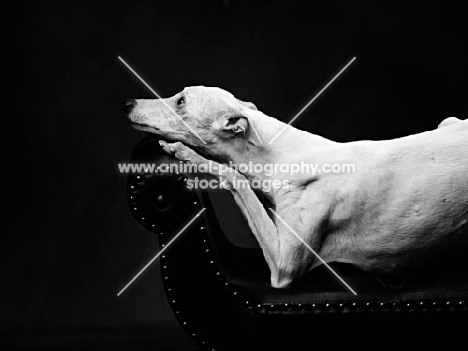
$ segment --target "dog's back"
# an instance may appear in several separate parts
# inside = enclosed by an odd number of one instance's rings
[[[346,244],[353,248],[347,251],[348,257],[341,257],[336,260],[353,263],[363,268],[376,271],[397,273],[420,264],[427,260],[428,256],[463,244],[468,242],[468,122],[465,121],[432,131],[388,141],[367,141],[352,143],[347,146],[363,148],[370,150],[362,163],[366,165],[355,173],[355,191],[352,195],[354,205],[352,228],[342,234],[353,239]]]

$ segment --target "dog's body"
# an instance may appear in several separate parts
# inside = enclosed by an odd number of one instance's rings
[[[211,162],[181,143],[187,144],[218,162],[281,164],[354,164],[355,173],[303,173],[288,175],[278,172],[268,176],[258,173],[239,173],[233,169],[222,176],[260,245],[271,272],[271,284],[275,287],[284,287],[321,263],[307,247],[292,233],[291,228],[326,262],[338,261],[350,263],[378,275],[399,274],[423,264],[442,251],[448,251],[468,241],[468,120],[462,121],[452,117],[443,121],[436,130],[393,140],[337,143],[289,126],[274,142],[267,144],[284,128],[285,124],[258,111],[253,104],[242,102],[226,91],[217,88],[191,87],[170,99],[158,100],[133,100],[127,104],[128,115],[136,128],[179,142],[171,144],[160,142],[164,149],[179,159],[197,164]],[[289,180],[289,187],[276,189],[265,193],[276,213],[290,228],[275,217],[271,218],[251,188],[234,188],[233,178]]]

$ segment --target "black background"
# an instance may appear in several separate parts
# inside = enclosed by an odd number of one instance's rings
[[[158,250],[157,239],[131,218],[126,202],[125,176],[118,172],[117,163],[126,161],[142,134],[132,130],[120,108],[123,98],[153,98],[151,93],[117,58],[120,54],[162,97],[168,97],[191,85],[219,86],[232,92],[239,98],[254,102],[261,111],[287,122],[353,57],[358,58],[295,123],[296,127],[339,141],[392,138],[436,128],[439,122],[449,116],[468,117],[467,91],[468,67],[466,17],[463,9],[443,1],[380,2],[368,1],[249,2],[248,1],[213,1],[51,2],[21,3],[7,8],[3,31],[3,88],[8,92],[3,101],[3,213],[2,258],[0,332],[24,340],[23,333],[34,339],[34,334],[98,333],[93,346],[103,342],[100,336],[154,330],[160,350],[190,350],[196,347],[178,326],[166,302],[156,262],[120,298],[115,295]]]

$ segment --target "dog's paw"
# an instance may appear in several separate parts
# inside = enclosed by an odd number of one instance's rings
[[[244,176],[228,166],[205,158],[198,154],[193,150],[180,142],[170,143],[161,140],[159,143],[164,151],[182,161],[196,165],[196,173],[202,173],[211,175],[218,178],[220,183],[220,187],[228,190],[233,187],[234,179],[240,180],[245,178]]]
[[[160,140],[159,143],[165,152],[173,156],[179,160],[189,163],[198,164],[205,163],[208,161],[205,159],[190,148],[186,146],[180,142],[170,143],[165,142],[167,141]]]

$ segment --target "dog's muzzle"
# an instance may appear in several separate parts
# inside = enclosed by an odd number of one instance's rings
[[[123,104],[123,111],[127,114],[131,113],[136,104],[136,100],[132,99],[126,99]]]

